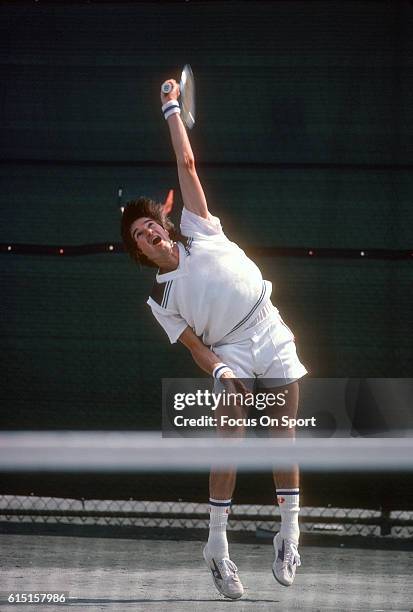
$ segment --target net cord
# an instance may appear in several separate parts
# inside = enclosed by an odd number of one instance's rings
[[[237,466],[240,471],[257,471],[290,466],[297,462],[301,469],[327,471],[374,471],[413,470],[413,437],[408,437],[406,432],[400,432],[401,438],[304,438],[295,440],[252,438],[241,439],[205,438],[162,438],[160,432],[98,432],[84,431],[28,432],[0,432],[0,472],[119,472],[165,472],[178,471],[193,472],[210,470],[211,466],[222,468]]]

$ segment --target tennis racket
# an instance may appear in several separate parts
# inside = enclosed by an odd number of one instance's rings
[[[182,71],[179,87],[180,89],[180,96],[179,100],[181,109],[181,118],[188,129],[192,129],[195,123],[195,85],[194,76],[190,65],[186,64]],[[167,94],[173,89],[170,83],[166,82],[161,86],[162,93]]]

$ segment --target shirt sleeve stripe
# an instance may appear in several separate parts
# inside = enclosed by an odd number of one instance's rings
[[[166,287],[163,300],[162,303],[162,307],[166,309],[169,297],[169,296],[173,281],[168,281]]]

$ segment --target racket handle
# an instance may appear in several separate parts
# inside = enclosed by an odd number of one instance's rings
[[[161,90],[163,94],[167,94],[171,92],[172,90],[172,85],[168,82],[164,82],[161,87]]]

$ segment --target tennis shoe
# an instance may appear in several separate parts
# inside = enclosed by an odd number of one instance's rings
[[[238,575],[238,568],[230,559],[216,559],[209,556],[207,546],[205,546],[203,552],[203,556],[208,567],[211,571],[215,587],[221,594],[230,599],[238,599],[243,596],[244,590]]]
[[[272,569],[274,577],[282,586],[291,586],[295,577],[297,567],[301,565],[300,556],[297,549],[297,545],[291,540],[281,537],[280,533],[277,533],[273,541],[275,552],[275,558]]]

